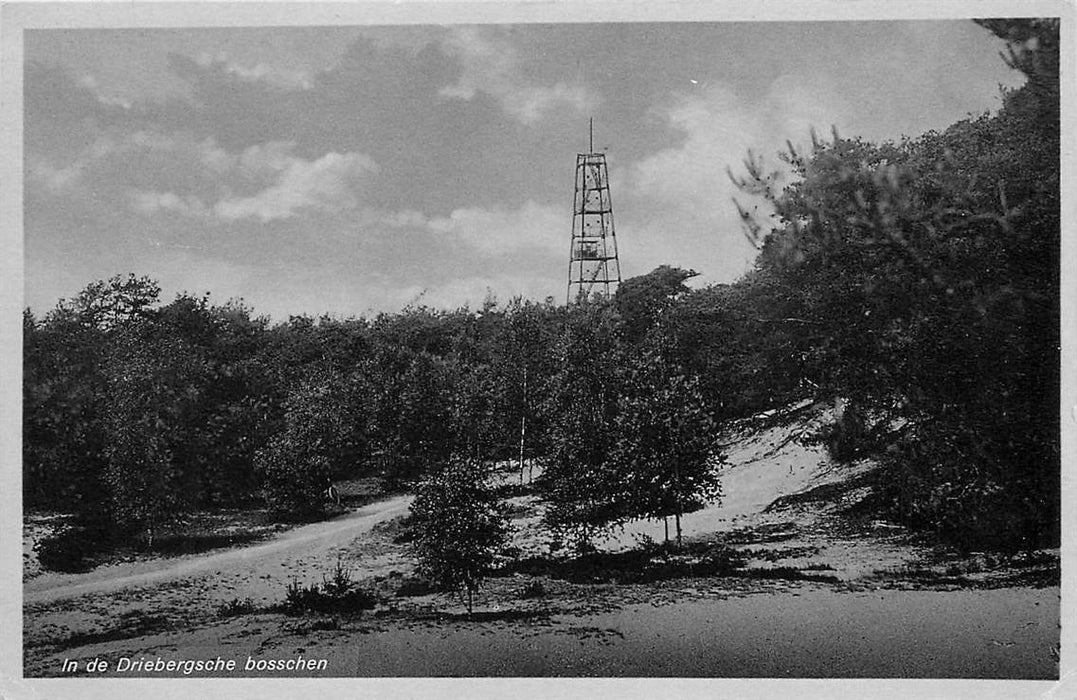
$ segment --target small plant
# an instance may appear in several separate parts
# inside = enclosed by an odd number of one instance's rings
[[[40,541],[35,547],[41,565],[49,570],[73,573],[81,573],[93,568],[89,558],[100,545],[99,539],[86,529],[75,527],[65,527],[55,534]]]
[[[257,610],[257,607],[251,598],[248,597],[242,600],[237,597],[222,605],[218,606],[217,611],[219,617],[233,617],[240,616],[252,613]]]
[[[540,598],[545,596],[547,592],[542,582],[537,579],[533,579],[527,583],[519,593],[519,597],[522,599],[527,599]]]
[[[351,574],[350,570],[344,568],[340,557],[338,557],[336,566],[334,569],[332,579],[327,579],[323,574],[323,588],[326,594],[331,596],[338,597],[346,595],[352,587]]]
[[[428,595],[437,592],[437,587],[428,580],[420,577],[410,577],[402,580],[395,593],[396,597],[411,597]]]
[[[704,554],[703,561],[709,569],[714,571],[717,575],[730,575],[745,566],[747,562],[743,553],[731,547],[725,546],[714,548]]]
[[[638,533],[633,536],[636,544],[636,549],[649,553],[653,553],[657,552],[661,549],[661,545],[652,537],[645,533]]]
[[[373,593],[357,587],[351,579],[350,571],[344,568],[339,559],[330,579],[324,575],[322,585],[315,583],[304,587],[295,579],[287,586],[283,609],[290,614],[301,614],[305,612],[338,613],[354,613],[374,609],[378,599]]]
[[[287,585],[284,606],[287,611],[295,613],[313,609],[317,598],[321,593],[317,584],[313,584],[306,587],[301,586],[296,578]]]
[[[340,628],[340,621],[335,617],[328,618],[325,618],[313,621],[310,626],[310,631],[329,630],[336,630]]]

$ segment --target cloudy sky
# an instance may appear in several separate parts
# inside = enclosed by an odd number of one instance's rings
[[[360,315],[418,302],[436,306],[478,305],[490,290],[497,298],[565,296],[575,154],[587,149],[587,118],[596,119],[596,148],[607,152],[622,269],[630,277],[665,263],[698,270],[700,283],[732,281],[748,269],[754,256],[737,223],[726,166],[737,168],[749,149],[775,160],[785,141],[807,142],[810,128],[881,140],[922,133],[1000,106],[999,86],[1020,83],[999,57],[1000,42],[968,20],[916,22],[648,23],[217,29],[30,30],[25,33],[24,116],[25,304],[41,313],[96,279],[129,272],[158,279],[167,299],[178,292],[209,293],[218,303],[237,296],[276,320],[298,313]]]

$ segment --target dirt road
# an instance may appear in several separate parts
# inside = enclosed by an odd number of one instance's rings
[[[162,585],[195,577],[213,575],[225,597],[265,598],[269,586],[279,593],[281,579],[317,580],[356,537],[368,532],[377,524],[406,513],[412,496],[399,496],[366,506],[341,517],[296,528],[258,545],[231,549],[208,555],[195,555],[141,562],[105,566],[85,574],[45,574],[27,582],[24,588],[24,603],[29,605],[48,603],[93,594],[106,594],[131,589]]]

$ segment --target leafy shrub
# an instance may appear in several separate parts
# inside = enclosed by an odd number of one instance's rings
[[[328,630],[336,630],[340,628],[340,621],[335,617],[333,618],[326,618],[313,621],[310,626],[311,631]]]
[[[508,526],[502,503],[487,481],[487,474],[481,465],[466,461],[453,461],[421,485],[411,508],[414,519],[415,538],[413,547],[419,561],[419,571],[444,590],[463,590],[467,595],[468,613],[472,611],[473,595],[493,566],[496,554],[508,541]]]
[[[293,580],[286,588],[286,595],[283,607],[290,614],[301,614],[305,612],[336,613],[354,613],[372,609],[376,606],[378,598],[373,593],[355,586],[351,579],[350,571],[346,570],[339,559],[330,579],[324,575],[322,584],[313,583],[308,586],[301,586],[297,580]]]
[[[520,590],[519,597],[522,599],[527,599],[540,598],[545,596],[547,592],[541,580],[536,579],[532,579]]]
[[[217,612],[219,617],[235,617],[250,614],[258,608],[250,597],[241,600],[237,597],[226,603],[218,607]]]
[[[747,562],[746,556],[733,547],[719,546],[708,550],[701,559],[704,568],[711,570],[718,575],[729,575],[735,571],[744,567]]]
[[[885,457],[881,488],[884,505],[895,519],[914,527],[932,531],[964,552],[985,547],[1011,551],[1035,547],[1049,530],[1051,514],[1050,495],[1043,484],[1035,482],[1036,473],[1024,465],[1020,455],[1007,454],[1006,445],[964,428],[937,426],[928,431],[919,431],[898,443]]]
[[[411,597],[428,595],[437,592],[438,588],[431,582],[425,578],[417,577],[410,577],[403,580],[398,587],[395,594],[398,597]]]
[[[327,579],[323,574],[323,589],[329,596],[341,596],[347,594],[353,585],[351,578],[351,572],[343,567],[342,561],[338,558],[337,563],[332,574],[332,579]]]
[[[847,407],[835,423],[822,429],[820,437],[825,444],[830,457],[839,462],[849,461],[857,456],[866,441],[866,432],[863,419],[857,410],[851,407]]]
[[[65,527],[55,534],[38,542],[35,548],[40,562],[43,567],[50,570],[71,573],[79,573],[87,571],[92,568],[91,556],[101,546],[101,539],[92,532],[84,528]]]
[[[332,594],[326,591],[317,583],[305,587],[300,585],[296,580],[287,587],[284,609],[289,614],[301,614],[307,612],[330,613],[353,613],[374,609],[377,603],[377,596],[365,590],[356,588],[342,593]]]

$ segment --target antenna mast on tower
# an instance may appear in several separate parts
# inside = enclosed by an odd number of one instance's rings
[[[617,285],[621,281],[605,153],[594,152],[592,118],[589,122],[589,152],[577,154],[572,232],[570,252],[567,303],[589,298],[596,290],[608,298],[611,292],[611,285]]]

